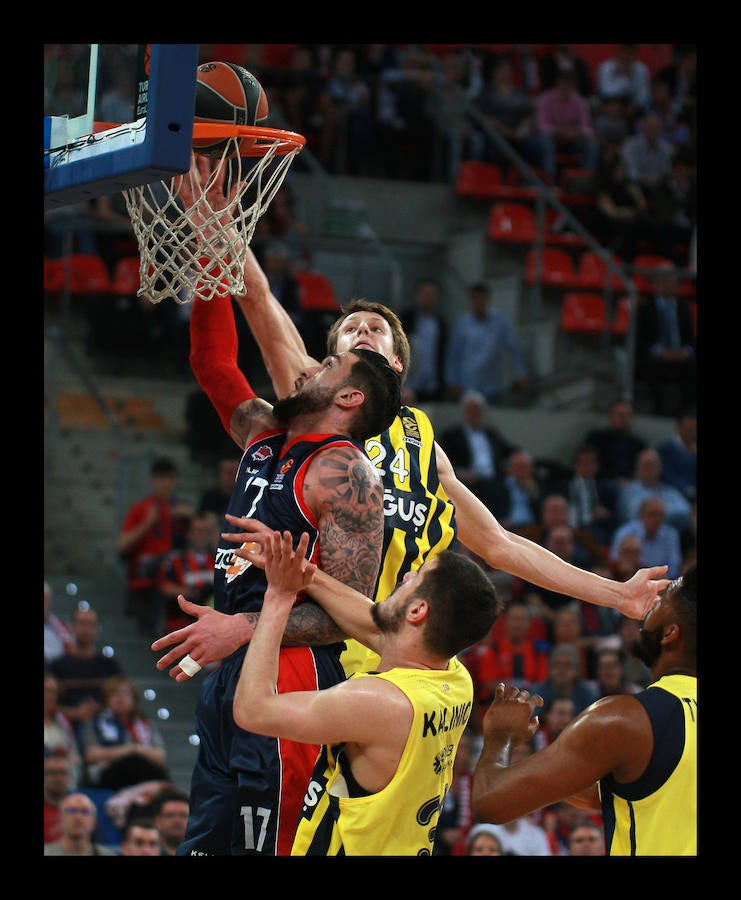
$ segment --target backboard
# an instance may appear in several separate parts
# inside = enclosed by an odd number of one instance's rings
[[[188,171],[191,159],[198,44],[44,44],[44,211],[114,193],[129,187],[155,182]]]

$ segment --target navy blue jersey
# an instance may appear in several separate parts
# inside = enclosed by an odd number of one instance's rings
[[[304,435],[288,444],[284,429],[262,432],[245,448],[227,511],[230,515],[254,517],[272,529],[291,532],[296,545],[302,531],[306,531],[310,538],[306,556],[314,563],[319,563],[318,523],[303,500],[303,483],[309,464],[317,452],[329,446],[348,448],[348,453],[364,449],[351,440],[333,435]],[[267,584],[264,571],[234,555],[235,543],[221,539],[216,552],[214,586],[214,605],[217,610],[229,614],[260,611]]]

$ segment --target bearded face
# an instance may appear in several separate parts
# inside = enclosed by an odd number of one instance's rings
[[[633,644],[633,651],[637,657],[647,665],[651,669],[653,669],[661,654],[661,641],[663,628],[661,627],[652,630],[642,629],[638,637]]]
[[[385,601],[380,603],[375,603],[371,608],[371,612],[374,623],[381,633],[387,634],[396,633],[400,630],[406,614],[406,604],[399,604],[392,602],[393,595]]]
[[[336,388],[313,387],[309,389],[276,401],[273,406],[273,415],[280,424],[287,427],[293,422],[297,416],[322,412],[329,408],[333,402]]]

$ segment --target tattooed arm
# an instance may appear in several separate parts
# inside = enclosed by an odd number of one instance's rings
[[[383,540],[383,486],[377,471],[362,451],[347,447],[331,447],[318,453],[308,469],[304,484],[304,499],[319,523],[320,541],[320,568],[365,596],[373,596],[381,559]],[[209,607],[190,603],[181,596],[177,599],[181,609],[194,618],[194,622],[159,639],[150,646],[153,651],[168,650],[155,664],[159,670],[170,669],[169,675],[180,683],[189,679],[177,663],[187,653],[203,667],[223,659],[251,640],[259,613],[223,614]],[[284,646],[323,645],[343,640],[346,636],[324,610],[313,601],[306,600],[291,609],[282,642]],[[236,544],[243,541],[236,533],[232,537]]]

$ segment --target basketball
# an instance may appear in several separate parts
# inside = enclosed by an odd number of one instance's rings
[[[194,123],[231,123],[237,125],[254,125],[268,115],[268,102],[264,89],[254,75],[239,65],[222,62],[211,62],[200,65],[197,70]],[[213,158],[220,157],[229,143],[229,139],[215,141],[211,138],[194,138],[193,148],[196,153]],[[239,144],[239,150],[228,155],[232,156],[247,150],[256,141],[251,138],[241,138]]]

